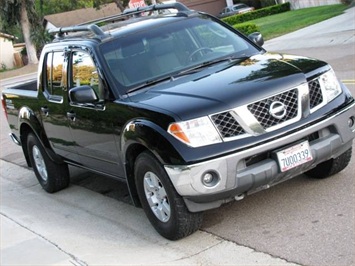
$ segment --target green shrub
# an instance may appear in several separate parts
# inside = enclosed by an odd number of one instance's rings
[[[280,13],[285,12],[290,10],[290,4],[291,3],[287,2],[286,3],[260,9],[250,12],[242,14],[235,15],[221,19],[228,24],[233,26],[233,25],[241,23],[263,17]]]
[[[246,23],[242,23],[234,25],[233,24],[233,28],[234,28],[246,35],[248,35],[252,33],[257,32],[259,31],[258,26],[257,28],[256,24],[248,22],[244,22]]]

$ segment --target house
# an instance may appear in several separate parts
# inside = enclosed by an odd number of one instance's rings
[[[18,37],[0,32],[0,65],[1,69],[10,69],[15,67],[16,65],[14,56],[15,52],[13,44],[13,41]]]
[[[291,9],[298,9],[311,7],[320,6],[337,4],[341,4],[342,2],[342,0],[278,0],[279,3],[282,4],[280,3],[290,2]]]
[[[213,15],[217,15],[224,7],[233,5],[234,3],[238,3],[240,2],[245,3],[256,8],[264,7],[269,5],[278,4],[282,4],[286,2],[290,2],[291,9],[299,9],[303,8],[319,6],[337,4],[341,4],[343,0],[267,0],[269,1],[264,0],[260,0],[260,5],[256,5],[257,1],[255,0],[196,0],[177,0],[184,4],[188,7],[199,11],[203,11],[209,13]]]
[[[220,12],[224,7],[233,5],[233,0],[179,0],[177,1],[185,5],[191,9],[206,12],[215,16],[219,14]]]
[[[79,24],[91,21],[97,19],[118,14],[122,12],[121,11],[114,2],[103,6],[99,9],[93,8],[86,8],[60,13],[44,16],[44,26],[46,30],[58,27],[65,27]]]

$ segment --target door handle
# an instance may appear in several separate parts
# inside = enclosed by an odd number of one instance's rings
[[[76,118],[76,113],[71,111],[69,112],[67,112],[67,116],[70,120],[74,122]]]
[[[41,106],[41,110],[44,115],[47,116],[49,115],[49,108],[46,106],[42,107]]]

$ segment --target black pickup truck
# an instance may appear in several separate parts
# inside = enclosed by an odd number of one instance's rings
[[[41,55],[37,80],[24,85],[5,89],[2,94],[2,104],[12,131],[11,136],[14,142],[21,145],[28,165],[32,167],[42,187],[51,194],[69,186],[68,165],[78,166],[126,182],[135,205],[142,206],[151,223],[162,236],[174,240],[187,236],[198,229],[202,221],[202,212],[222,205],[304,173],[312,177],[323,178],[333,175],[346,167],[351,159],[352,140],[355,136],[355,101],[346,87],[338,81],[331,67],[325,62],[303,57],[267,52],[262,48],[263,38],[257,33],[246,36],[212,16],[188,9],[180,3],[164,5],[155,5],[127,11],[122,14],[86,24],[51,30],[56,36],[53,42],[45,46]]]

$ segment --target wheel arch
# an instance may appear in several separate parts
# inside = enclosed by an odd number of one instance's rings
[[[126,151],[125,158],[125,169],[127,181],[131,198],[135,206],[140,207],[141,207],[141,203],[138,196],[135,179],[134,174],[134,168],[135,162],[138,156],[143,152],[148,150],[146,147],[141,144],[137,143],[130,145]]]
[[[22,149],[26,160],[27,165],[30,167],[32,166],[29,159],[28,155],[27,144],[27,139],[29,134],[32,133],[35,135],[43,146],[47,154],[51,160],[61,163],[62,161],[61,157],[56,154],[52,149],[50,145],[42,124],[36,116],[34,112],[30,109],[26,107],[20,108],[18,122],[20,126],[19,131]]]
[[[162,165],[175,163],[176,164],[183,163],[183,159],[177,150],[167,138],[167,132],[157,125],[150,121],[142,120],[135,120],[128,123],[122,133],[120,147],[121,145],[122,156],[125,167],[125,172],[130,193],[134,205],[140,207],[141,205],[137,192],[134,174],[135,161],[141,152],[147,151],[153,155]]]

